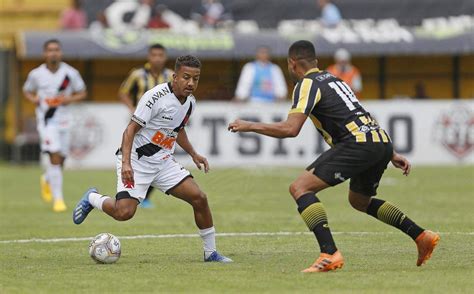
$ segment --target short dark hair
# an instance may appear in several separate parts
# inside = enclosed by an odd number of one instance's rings
[[[166,51],[166,48],[162,45],[158,43],[154,43],[156,44],[151,44],[153,45],[149,46],[148,50],[149,52],[154,49],[160,49],[164,51]]]
[[[61,44],[59,40],[54,38],[55,39],[48,39],[48,40],[44,42],[43,46],[43,50],[46,50],[49,45],[52,44],[58,44],[61,48]]]
[[[298,59],[302,59],[310,61],[312,61],[316,59],[315,47],[314,46],[310,41],[304,40],[300,40],[295,42],[290,46],[288,53],[289,58]]]
[[[200,60],[196,57],[192,55],[184,55],[186,56],[181,56],[176,59],[175,67],[175,71],[177,71],[183,66],[185,66],[195,68],[201,68],[201,64]]]

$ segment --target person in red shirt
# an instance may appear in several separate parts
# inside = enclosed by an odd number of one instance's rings
[[[355,93],[358,98],[361,99],[362,83],[362,78],[360,72],[358,68],[351,64],[351,55],[346,49],[340,48],[335,53],[334,57],[335,63],[327,68],[327,71],[339,78],[348,84]]]
[[[61,14],[60,25],[62,30],[79,30],[87,28],[87,16],[85,12],[82,8],[81,0],[72,0],[72,7],[66,8]]]

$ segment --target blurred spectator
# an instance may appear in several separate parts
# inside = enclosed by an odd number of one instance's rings
[[[348,84],[355,93],[358,98],[361,98],[360,94],[362,90],[362,78],[360,72],[356,67],[351,64],[351,55],[345,48],[341,48],[336,51],[334,56],[335,64],[327,68],[328,72],[341,79]]]
[[[95,20],[90,24],[89,29],[92,31],[100,31],[108,27],[108,25],[106,17],[104,11],[99,11],[96,15],[96,20]]]
[[[62,11],[61,16],[60,23],[61,29],[66,30],[79,30],[87,28],[87,16],[85,12],[82,8],[81,0],[72,0],[72,6]]]
[[[208,28],[213,28],[217,26],[220,22],[224,20],[229,16],[225,14],[225,9],[222,3],[218,0],[202,0],[201,5],[198,10],[192,13],[191,18],[199,23],[201,27]]]
[[[166,5],[160,4],[155,7],[153,15],[148,25],[149,28],[154,28],[158,29],[163,28],[178,29],[183,28],[185,24],[185,20],[179,15],[173,11],[169,9]]]
[[[342,18],[341,15],[339,8],[329,0],[318,0],[319,7],[321,8],[321,21],[324,26],[329,27],[334,27],[338,25],[341,21]]]
[[[427,95],[425,85],[423,82],[420,81],[416,83],[414,89],[415,91],[413,99],[430,99],[431,97]]]
[[[144,93],[159,84],[172,81],[174,71],[165,67],[167,56],[166,48],[160,44],[155,44],[150,46],[148,50],[147,62],[142,67],[133,69],[122,84],[119,90],[119,98],[130,110],[133,113],[138,102]]]
[[[245,64],[242,70],[238,83],[234,99],[237,101],[266,102],[282,101],[286,99],[287,93],[287,86],[282,71],[278,65],[271,63],[270,58],[270,49],[262,46],[257,49],[255,61]]]
[[[109,27],[115,30],[122,31],[129,29],[139,29],[147,27],[151,17],[154,0],[142,0],[138,1],[134,0],[117,0],[105,9],[105,14]]]

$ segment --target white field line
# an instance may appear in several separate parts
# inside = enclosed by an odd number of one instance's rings
[[[314,233],[308,232],[240,232],[236,233],[217,233],[216,237],[241,237],[264,236],[288,236],[311,235]],[[72,237],[70,238],[61,238],[41,239],[37,238],[13,240],[0,240],[0,244],[21,243],[46,243],[67,242],[88,241],[92,239],[92,237],[79,237],[81,238]],[[195,238],[200,236],[197,234],[161,234],[156,235],[145,235],[123,236],[118,236],[119,239],[129,240],[130,239],[155,239],[178,238]],[[334,235],[351,235],[355,236],[372,235],[383,235],[400,234],[397,232],[333,232]],[[442,235],[470,235],[474,236],[474,232],[438,232]]]

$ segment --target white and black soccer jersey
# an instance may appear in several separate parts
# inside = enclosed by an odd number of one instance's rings
[[[84,91],[86,88],[85,84],[78,71],[66,63],[61,62],[57,71],[51,72],[44,63],[30,72],[26,81],[23,87],[23,91],[36,93],[40,99],[39,104],[36,108],[36,114],[38,127],[45,126],[49,124],[60,126],[67,126],[68,120],[68,105],[55,106],[55,103],[59,96],[68,96],[74,93]]]
[[[140,100],[131,119],[143,127],[136,135],[133,142],[133,147],[132,151],[135,151],[138,159],[152,163],[158,163],[164,156],[174,153],[176,140],[178,133],[187,123],[191,115],[195,108],[196,101],[193,95],[189,95],[183,105],[174,94],[171,87],[170,83],[164,83],[158,85],[145,93]]]

